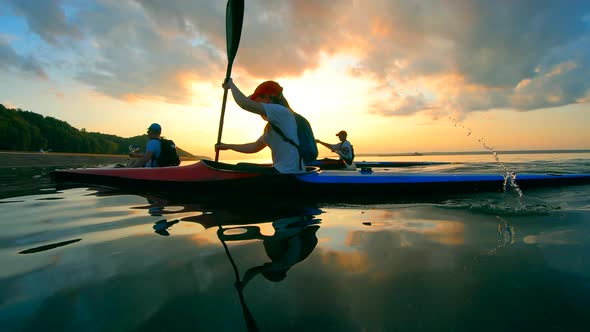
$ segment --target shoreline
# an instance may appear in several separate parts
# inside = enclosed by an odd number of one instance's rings
[[[48,153],[32,152],[0,151],[0,169],[5,168],[32,167],[44,167],[67,166],[97,166],[120,163],[125,164],[128,158],[126,154],[119,155],[115,154],[95,154],[73,153],[49,152]],[[180,157],[181,161],[201,160],[198,158],[192,158]]]

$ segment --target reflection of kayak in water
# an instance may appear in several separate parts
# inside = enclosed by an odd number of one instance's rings
[[[181,219],[184,222],[193,222],[201,224],[205,228],[210,228],[217,227],[221,225],[225,226],[230,225],[243,225],[273,222],[273,227],[277,220],[281,220],[293,216],[297,216],[297,218],[307,218],[311,221],[313,216],[321,214],[323,212],[317,208],[307,207],[301,207],[295,206],[291,208],[284,207],[271,210],[264,209],[240,210],[233,210],[221,209],[208,211],[199,215],[186,217]],[[228,240],[233,239],[237,236],[244,240],[243,234],[237,233],[238,234],[227,233],[224,239]],[[248,227],[241,227],[245,230],[248,230]]]
[[[58,181],[72,182],[139,189],[181,191],[201,194],[204,198],[219,195],[227,197],[281,196],[333,198],[338,197],[349,198],[353,197],[403,195],[412,194],[441,194],[492,191],[503,191],[505,187],[505,177],[501,174],[461,173],[397,173],[392,171],[365,169],[359,171],[329,170],[320,171],[316,168],[308,168],[307,173],[295,174],[277,174],[272,168],[262,165],[235,165],[203,160],[192,165],[171,167],[149,168],[98,168],[57,170],[52,173],[53,178]],[[522,188],[542,186],[557,186],[590,183],[590,174],[523,174],[516,175],[515,181]]]
[[[163,218],[153,225],[155,231],[166,229],[179,222],[186,223],[186,222],[197,223],[207,229],[222,226],[257,224],[275,222],[282,220],[291,220],[292,217],[303,218],[311,223],[314,216],[319,216],[323,212],[315,204],[291,199],[281,200],[274,200],[267,206],[262,207],[252,204],[252,201],[242,200],[231,202],[221,199],[207,201],[187,194],[165,193],[150,194],[138,193],[136,195],[146,198],[149,204],[141,206],[136,206],[132,209],[146,211],[149,215]],[[115,190],[98,191],[97,195],[103,196],[120,195],[128,193]],[[303,224],[297,219],[297,224]]]
[[[442,165],[451,164],[448,162],[440,162],[418,161],[355,161],[355,162],[357,168],[364,168],[368,167],[373,168],[389,168],[408,167],[423,166]],[[308,164],[308,166],[313,166],[320,167],[320,169],[324,170],[345,169],[346,167],[342,160],[334,159],[327,159],[320,159]]]

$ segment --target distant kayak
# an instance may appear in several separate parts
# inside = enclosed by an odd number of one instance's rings
[[[457,173],[401,173],[390,171],[375,171],[364,169],[360,171],[328,170],[320,170],[316,167],[309,167],[307,173],[295,174],[276,174],[271,167],[263,165],[235,165],[203,160],[192,165],[171,167],[149,168],[96,168],[55,170],[51,175],[56,181],[71,182],[147,190],[165,190],[177,192],[183,191],[213,197],[218,194],[227,197],[289,196],[331,198],[344,197],[377,197],[415,195],[443,195],[455,193],[486,192],[502,192],[505,187],[505,177],[501,174]],[[546,186],[558,186],[590,183],[590,174],[529,174],[516,174],[516,183],[523,188]]]
[[[419,161],[355,161],[357,168],[389,168],[408,167],[421,166],[442,165],[451,164],[448,162],[441,162]],[[346,167],[342,160],[334,159],[327,159],[320,159],[306,165],[313,166],[318,167],[323,170],[328,170],[345,169]]]

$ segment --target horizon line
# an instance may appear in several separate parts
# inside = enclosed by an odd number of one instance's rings
[[[487,154],[492,153],[492,151],[482,150],[476,151],[454,151],[432,152],[417,152],[395,153],[360,153],[355,155],[360,156],[376,156],[380,157],[393,156],[413,156],[436,155],[472,155]],[[564,153],[590,153],[590,149],[543,149],[539,150],[499,150],[493,152],[504,154],[541,154]]]

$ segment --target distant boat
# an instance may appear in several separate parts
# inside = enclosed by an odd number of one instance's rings
[[[423,156],[423,154],[418,152],[415,152],[411,155],[416,156]]]

